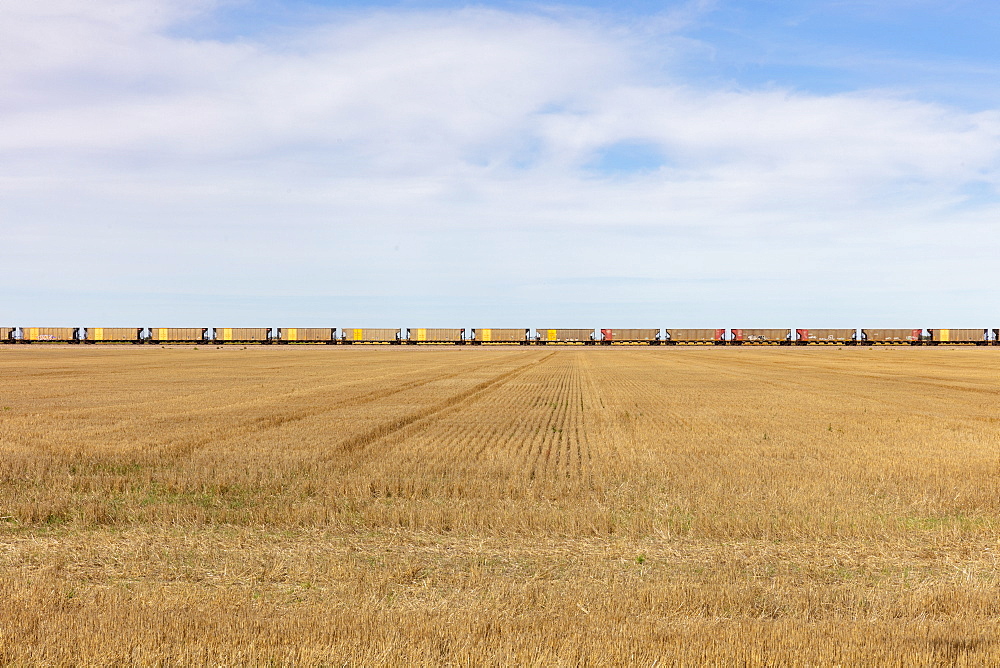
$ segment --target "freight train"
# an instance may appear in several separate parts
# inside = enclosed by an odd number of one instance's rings
[[[139,344],[249,344],[404,345],[784,345],[940,345],[945,344],[1000,345],[1000,329],[729,329],[692,329],[551,329],[545,328],[467,329],[418,328],[399,329],[383,328],[257,328],[29,327],[0,327],[0,343]]]

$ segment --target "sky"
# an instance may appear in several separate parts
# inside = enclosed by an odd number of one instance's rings
[[[697,0],[673,2],[390,2],[283,0],[3,0],[0,14],[0,324],[9,326],[540,327],[1000,327],[1000,4],[968,0]]]

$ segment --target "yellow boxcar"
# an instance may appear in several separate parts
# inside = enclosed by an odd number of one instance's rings
[[[945,343],[955,343],[978,344],[983,345],[987,343],[987,329],[929,329],[931,343],[932,342],[936,344]]]
[[[21,327],[21,341],[26,343],[35,342],[79,343],[78,333],[80,328],[64,327]]]
[[[334,343],[336,330],[335,328],[278,328],[276,342],[284,344],[293,343]]]
[[[214,341],[221,344],[232,343],[269,343],[271,340],[271,332],[270,328],[214,328]]]
[[[102,342],[113,343],[137,343],[141,342],[143,328],[101,327],[86,327],[84,331],[83,341],[89,344],[102,343]]]
[[[488,328],[486,329],[472,329],[472,340],[478,344],[525,344],[528,340],[528,328]]]
[[[153,343],[164,343],[168,342],[187,343],[197,343],[206,341],[207,328],[149,328],[149,341]]]
[[[399,343],[401,329],[375,328],[341,328],[342,335],[341,342],[347,344],[359,343],[357,344],[369,343],[394,344]]]
[[[455,344],[464,342],[464,329],[426,328],[409,328],[407,331],[407,343],[411,344],[432,343],[450,343]]]
[[[582,344],[593,344],[595,329],[545,329],[539,328],[535,330],[537,334],[536,343],[543,344],[557,344],[561,343]]]

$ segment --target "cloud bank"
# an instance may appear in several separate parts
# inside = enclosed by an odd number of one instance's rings
[[[244,37],[210,35],[226,9],[217,2],[103,1],[39,3],[13,0],[0,11],[0,225],[0,262],[7,273],[10,318],[145,317],[226,317],[250,324],[289,316],[330,325],[331,316],[379,325],[392,318],[435,318],[435,325],[476,326],[470,318],[521,324],[523,319],[549,317],[568,327],[607,315],[619,326],[686,326],[742,318],[731,326],[767,325],[795,317],[787,326],[877,326],[908,318],[951,318],[941,326],[984,326],[1000,304],[997,279],[1000,112],[968,110],[877,89],[820,96],[789,85],[710,84],[685,74],[685,63],[708,56],[712,47],[685,34],[700,12],[676,13],[668,20],[629,24],[598,13],[474,9],[325,12],[275,26],[258,25]]]

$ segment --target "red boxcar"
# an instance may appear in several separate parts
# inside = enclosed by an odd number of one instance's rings
[[[658,342],[660,337],[660,333],[659,329],[601,329],[602,336],[601,340],[603,344],[624,343],[652,344]]]

